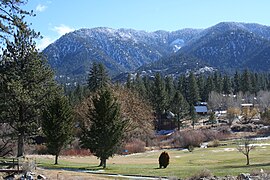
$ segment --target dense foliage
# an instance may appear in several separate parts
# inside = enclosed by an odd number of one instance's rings
[[[58,164],[58,157],[62,149],[70,142],[73,135],[75,126],[73,118],[73,112],[71,106],[70,106],[67,98],[63,96],[59,95],[57,95],[51,99],[49,103],[48,102],[42,114],[42,129],[46,139],[46,145],[50,154],[55,155],[55,164]]]
[[[34,37],[32,32],[27,27],[21,26],[13,35],[14,41],[7,41],[7,47],[5,48],[1,57],[0,66],[0,70],[1,74],[0,79],[1,86],[0,95],[0,106],[1,112],[0,117],[1,123],[8,123],[13,130],[17,137],[18,143],[18,149],[17,156],[22,156],[24,152],[24,142],[26,138],[35,133],[40,124],[40,119],[41,111],[47,98],[56,90],[53,78],[53,73],[46,63],[46,61],[42,55],[37,51],[33,40]]]
[[[80,139],[83,147],[90,149],[91,152],[100,159],[100,166],[106,169],[106,160],[114,155],[118,150],[124,136],[125,121],[120,118],[120,106],[113,96],[111,92],[107,89],[105,90],[100,90],[97,94],[93,99],[93,107],[89,109],[88,116],[84,124],[81,124],[82,130],[81,138]]]

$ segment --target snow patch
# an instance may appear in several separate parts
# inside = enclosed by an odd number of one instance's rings
[[[179,39],[179,38],[175,40],[169,45],[172,47],[174,52],[176,52],[181,49],[182,45],[183,46],[185,42],[183,39]]]

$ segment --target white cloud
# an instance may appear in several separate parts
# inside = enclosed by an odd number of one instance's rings
[[[37,13],[38,12],[42,12],[46,10],[47,8],[47,6],[40,4],[38,4],[36,8]]]
[[[74,29],[63,24],[59,25],[61,26],[56,26],[50,29],[52,30],[56,32],[57,32],[58,35],[56,36],[52,35],[48,36],[43,36],[43,38],[39,40],[36,41],[36,46],[39,51],[41,51],[45,49],[46,47],[52,43],[61,36],[65,34],[75,30],[76,29]],[[55,38],[52,38],[53,37]]]
[[[41,51],[47,47],[49,45],[55,41],[55,40],[49,37],[43,37],[42,39],[37,41],[37,48],[40,52]]]
[[[58,35],[62,36],[63,35],[70,32],[76,30],[63,24],[59,25],[61,26],[56,26],[52,29],[58,33]]]

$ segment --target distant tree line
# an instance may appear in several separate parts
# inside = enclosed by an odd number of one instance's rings
[[[160,115],[165,111],[170,111],[179,115],[182,114],[190,114],[191,110],[190,106],[194,106],[199,102],[208,102],[210,97],[214,92],[221,95],[235,95],[240,93],[241,96],[251,94],[256,97],[260,91],[270,91],[270,73],[262,73],[254,72],[247,70],[240,72],[236,72],[232,75],[223,74],[219,72],[216,72],[210,75],[197,75],[192,72],[187,75],[181,75],[176,78],[169,76],[163,77],[160,73],[156,73],[154,77],[142,76],[138,73],[133,77],[129,74],[125,83],[125,87],[139,94],[144,99],[150,102],[155,111],[155,113]],[[69,96],[72,102],[76,103],[82,99],[89,89],[79,85],[74,90],[69,92]]]

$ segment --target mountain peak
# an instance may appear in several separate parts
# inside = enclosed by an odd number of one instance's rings
[[[270,65],[262,62],[270,62],[267,55],[270,45],[270,27],[256,24],[233,22],[222,22],[206,29],[192,29],[188,28],[170,32],[161,30],[152,32],[140,31],[132,29],[116,29],[105,27],[100,27],[89,29],[85,28],[74,31],[63,36],[43,51],[52,67],[56,70],[57,77],[70,76],[79,79],[85,79],[86,76],[93,61],[102,62],[106,67],[111,75],[116,75],[120,73],[133,71],[142,66],[148,64],[162,64],[163,68],[167,69],[166,72],[171,73],[173,68],[178,73],[184,72],[188,69],[210,67],[217,69],[228,67],[232,69],[250,66],[256,61],[254,57],[258,58],[261,57],[260,63],[264,65],[255,65],[252,67],[263,67],[263,69],[269,69]],[[166,66],[173,63],[171,67]],[[151,65],[147,67],[157,67]]]

